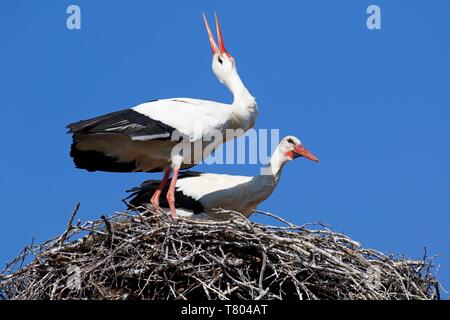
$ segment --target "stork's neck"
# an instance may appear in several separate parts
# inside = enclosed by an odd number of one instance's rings
[[[278,182],[278,180],[285,163],[286,163],[287,159],[279,149],[279,147],[277,147],[274,152],[271,158],[269,166],[264,169],[266,170],[263,174],[273,175]]]
[[[229,80],[226,84],[233,95],[234,99],[232,106],[236,109],[245,109],[241,111],[253,112],[257,110],[256,100],[250,93],[243,83],[235,69],[231,74]]]
[[[269,197],[272,193],[278,184],[283,166],[286,161],[286,158],[281,156],[281,152],[279,152],[277,148],[272,157],[269,166],[262,168],[261,174],[252,178],[250,182],[249,192],[246,195],[248,203],[253,204],[253,209],[261,202]]]

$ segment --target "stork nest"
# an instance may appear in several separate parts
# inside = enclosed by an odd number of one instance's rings
[[[331,231],[326,226],[319,224],[296,226],[270,213],[258,212],[276,219],[278,227],[251,222],[237,212],[230,221],[198,221],[179,218],[175,220],[166,215],[157,215],[146,207],[136,211],[121,212],[95,221],[73,224],[77,206],[64,233],[39,245],[30,245],[0,273],[0,299],[225,299],[439,299],[439,283],[432,274],[432,259],[425,257],[417,261],[401,257],[387,256],[375,250],[361,248],[360,244],[342,234]]]

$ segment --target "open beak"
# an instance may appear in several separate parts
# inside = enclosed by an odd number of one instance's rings
[[[319,159],[317,158],[310,152],[304,147],[301,144],[294,149],[294,158],[300,157],[304,157],[315,162],[319,162]]]
[[[216,42],[215,43],[214,37],[210,28],[207,21],[205,14],[203,14],[204,23],[207,31],[212,51],[213,54],[225,54],[231,59],[232,59],[231,55],[228,52],[225,47],[218,17],[219,16],[215,15],[216,26],[217,36],[219,44],[218,46]]]

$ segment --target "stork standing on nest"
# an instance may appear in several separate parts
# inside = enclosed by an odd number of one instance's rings
[[[243,176],[219,174],[188,172],[179,177],[176,189],[176,203],[178,215],[196,218],[219,219],[228,219],[230,215],[223,215],[218,209],[237,211],[248,217],[259,204],[271,195],[279,181],[283,167],[288,162],[301,156],[316,162],[320,161],[304,147],[299,139],[293,136],[288,136],[282,139],[272,155],[269,166],[258,176]],[[128,198],[133,198],[128,202],[135,207],[146,206],[150,196],[156,192],[160,181],[150,180],[145,182],[139,187],[129,190],[132,194]],[[169,203],[161,202],[162,207],[167,207]]]
[[[125,172],[155,172],[164,171],[164,176],[149,202],[159,208],[160,196],[168,181],[171,171],[173,175],[166,196],[168,205],[173,217],[176,213],[175,188],[180,169],[187,169],[200,162],[222,143],[231,137],[225,134],[228,129],[238,130],[238,135],[253,127],[258,113],[257,103],[239,77],[234,59],[226,49],[217,16],[216,22],[218,45],[215,41],[205,16],[203,16],[213,54],[212,69],[218,80],[230,90],[234,98],[232,105],[212,101],[186,98],[164,99],[141,104],[133,108],[111,113],[91,119],[77,122],[68,125],[73,141],[70,154],[76,166],[90,171]],[[223,139],[216,139],[210,143],[204,143],[204,137],[214,136],[217,131],[221,133]],[[203,152],[185,152],[199,142]],[[175,147],[179,142],[174,139],[180,137],[184,137],[175,153]]]

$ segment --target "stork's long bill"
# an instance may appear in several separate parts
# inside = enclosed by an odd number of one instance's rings
[[[216,43],[213,35],[206,18],[205,14],[203,14],[204,23],[207,31],[212,51],[213,54],[225,54],[231,59],[233,59],[229,52],[227,51],[225,47],[218,17],[219,16],[215,15],[216,28],[218,43],[219,41],[219,45]]]
[[[319,162],[319,159],[316,157],[308,150],[303,146],[301,145],[299,145],[292,151],[291,158],[304,157],[315,162]]]

